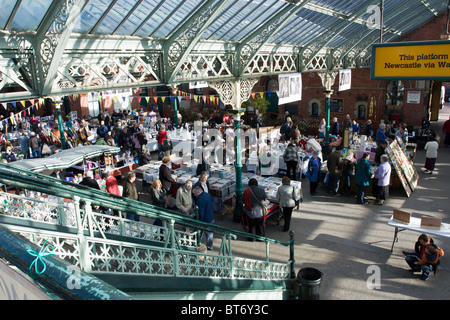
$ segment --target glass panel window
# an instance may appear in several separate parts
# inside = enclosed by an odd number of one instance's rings
[[[52,2],[53,1],[47,0],[38,0],[40,1],[32,0],[23,0],[12,22],[11,27],[12,30],[21,31],[35,30],[36,31],[41,22],[48,10]],[[3,6],[1,6],[1,7],[3,11]]]
[[[6,0],[0,0],[0,9],[1,7],[0,14],[0,28],[3,29],[4,29],[10,16],[11,15],[13,10],[16,3],[16,1]]]
[[[386,92],[386,107],[389,109],[401,109],[403,105],[404,90],[404,86],[402,82],[397,80],[393,80],[388,82]]]
[[[366,106],[361,104],[362,105],[358,105],[358,119],[363,120],[367,119],[366,118]]]

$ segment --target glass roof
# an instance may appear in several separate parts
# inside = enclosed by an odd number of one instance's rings
[[[353,37],[362,37],[367,31],[367,21],[373,13],[367,10],[370,5],[378,5],[380,1],[328,0],[283,1],[279,0],[229,0],[201,36],[201,40],[233,42],[243,41],[253,32],[262,26],[268,27],[267,22],[283,10],[290,9],[281,17],[282,27],[266,42],[277,45],[307,46],[331,32],[336,34],[327,36],[327,47],[337,47],[347,42]],[[205,5],[212,2],[212,8],[216,7],[224,1],[198,0],[87,0],[76,22],[73,32],[78,34],[130,36],[167,39],[199,10],[205,10]],[[388,38],[392,40],[407,33],[446,10],[446,1],[440,0],[385,0],[384,23]],[[19,31],[37,31],[42,22],[52,7],[64,2],[45,0],[0,0],[0,29]],[[291,10],[297,10],[295,14],[287,18]]]

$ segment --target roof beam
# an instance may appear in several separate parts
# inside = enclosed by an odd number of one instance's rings
[[[10,15],[4,28],[4,30],[8,30],[9,29],[16,14],[21,4],[22,0],[18,0],[15,5]]]
[[[128,19],[134,12],[139,6],[143,1],[144,0],[139,0],[127,14],[122,20],[119,24],[114,30],[112,33],[114,36],[116,33],[120,28]]]
[[[216,17],[231,0],[219,1],[218,5],[216,0],[206,0],[196,12],[179,27],[177,31],[172,34],[165,44],[164,49],[164,64],[165,82],[169,84],[173,82],[176,73],[190,53],[198,41],[205,30],[209,27]]]
[[[159,24],[153,31],[149,36],[149,37],[153,37],[156,32],[177,12],[177,9],[183,5],[187,0],[182,0],[182,1],[179,5],[178,3],[178,7],[173,9],[167,17],[160,23]]]
[[[59,64],[62,58],[66,44],[71,34],[76,21],[85,5],[87,4],[88,0],[77,0],[73,2],[59,0],[53,3],[47,16],[39,28],[34,46],[37,59],[40,83],[38,88],[43,97],[51,93],[53,84]]]
[[[319,52],[326,48],[327,44],[329,43],[338,36],[347,28],[353,23],[361,18],[359,17],[365,13],[370,5],[374,5],[379,4],[379,0],[372,0],[368,2],[370,3],[365,3],[359,7],[349,19],[341,21],[335,24],[332,28],[328,29],[325,35],[323,34],[319,35],[315,40],[310,41],[304,48],[304,50],[314,47],[314,50],[311,50],[311,54],[302,62],[302,68],[306,68],[312,61]],[[327,67],[332,68],[332,65]]]
[[[158,5],[153,8],[153,9],[141,23],[135,30],[135,31],[130,35],[135,36],[138,31],[143,27],[154,14],[155,13],[159,10],[162,5],[164,4],[165,0],[162,0],[162,1],[158,3]]]
[[[240,77],[242,77],[246,69],[263,45],[276,33],[311,0],[305,0],[296,4],[289,4],[283,7],[281,10],[265,23],[239,43],[236,54],[236,60],[234,66],[234,74]]]
[[[105,18],[112,9],[117,2],[119,0],[113,0],[110,4],[106,10],[98,20],[94,26],[89,33],[93,35],[96,30],[101,24]]]

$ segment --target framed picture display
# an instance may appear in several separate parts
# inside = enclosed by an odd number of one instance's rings
[[[406,193],[407,197],[410,197],[411,194],[413,190],[412,190],[408,181],[402,169],[402,165],[400,161],[398,155],[398,151],[395,149],[398,149],[398,146],[395,142],[395,141],[390,144],[388,149],[387,150],[388,154],[390,158],[390,162],[401,183],[402,186]]]

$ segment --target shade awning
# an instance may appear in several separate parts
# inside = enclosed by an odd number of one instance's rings
[[[83,160],[103,155],[105,153],[109,153],[114,154],[120,152],[120,148],[103,145],[91,145],[87,146],[80,146],[75,148],[63,150],[48,157],[42,158],[26,159],[9,163],[10,166],[20,169],[31,170],[29,171],[40,172],[45,170],[66,169],[83,161]]]

